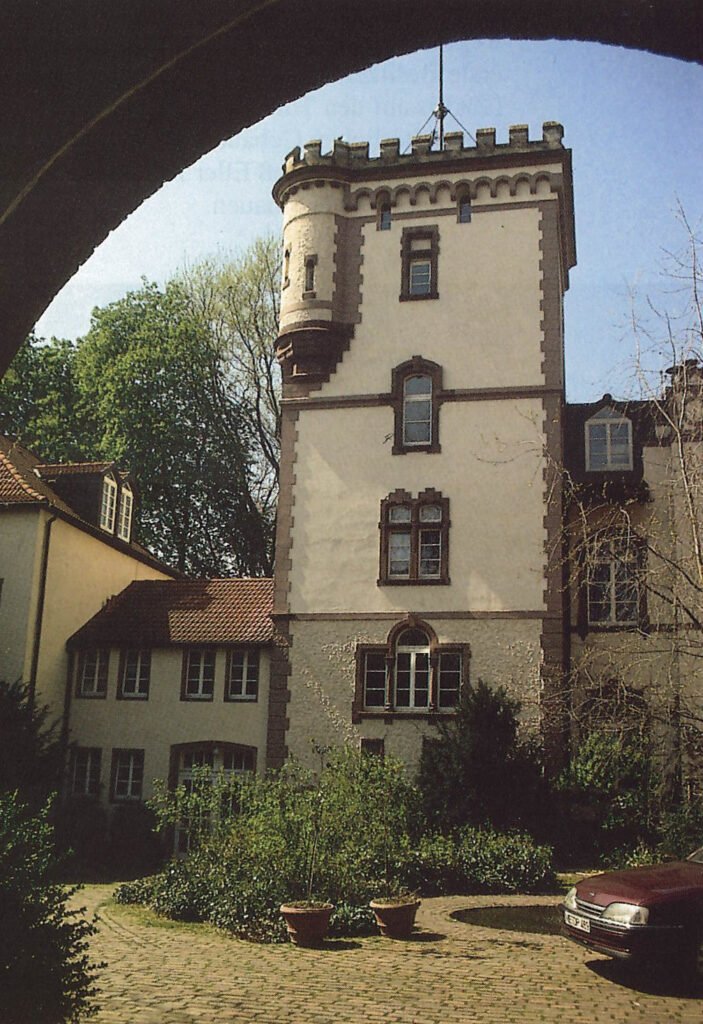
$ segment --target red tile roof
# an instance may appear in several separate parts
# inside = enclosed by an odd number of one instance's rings
[[[109,468],[114,467],[112,462],[91,462],[69,463],[51,464],[43,463],[39,464],[35,467],[36,471],[40,476],[45,478],[66,475],[73,475],[99,473],[103,473]]]
[[[205,580],[144,580],[131,583],[69,639],[68,647],[107,646],[166,646],[174,644],[205,644],[266,643],[273,639],[273,625],[270,616],[273,605],[273,580],[269,578],[258,579],[240,578]]]
[[[75,516],[70,507],[34,472],[40,462],[30,451],[19,444],[0,435],[0,504],[40,504],[49,505]]]

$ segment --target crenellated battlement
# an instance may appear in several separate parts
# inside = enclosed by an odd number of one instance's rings
[[[445,133],[443,149],[433,148],[433,135],[427,134],[414,136],[411,140],[411,151],[406,154],[400,152],[400,139],[394,138],[381,140],[377,158],[369,156],[369,142],[347,142],[341,139],[334,140],[332,151],[323,154],[321,140],[311,140],[302,147],[295,147],[286,157],[281,170],[286,175],[305,167],[336,167],[342,169],[382,171],[392,166],[441,163],[451,160],[472,160],[516,154],[523,154],[562,149],[563,126],[557,122],[548,121],[543,124],[541,139],[529,140],[528,125],[514,125],[509,127],[509,139],[507,143],[496,143],[496,128],[477,128],[475,145],[464,146],[464,132],[458,131]]]

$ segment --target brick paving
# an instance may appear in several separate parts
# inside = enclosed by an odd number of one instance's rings
[[[284,946],[261,946],[237,940],[208,927],[170,927],[148,922],[130,908],[109,903],[112,886],[89,886],[76,897],[90,914],[99,911],[98,934],[92,941],[92,955],[108,963],[101,975],[98,1024],[347,1024],[447,1024],[549,1022],[567,1024],[703,1022],[703,995],[688,996],[660,979],[633,976],[606,958],[582,950],[557,934],[501,929],[454,919],[454,913],[491,906],[514,907],[508,918],[519,917],[522,906],[557,907],[558,897],[446,897],[423,900],[413,938],[405,942],[371,938],[327,941],[322,949],[310,950]]]

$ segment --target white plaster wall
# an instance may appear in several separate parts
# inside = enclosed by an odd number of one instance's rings
[[[168,780],[170,746],[179,743],[213,741],[237,743],[257,747],[257,772],[265,771],[268,696],[269,692],[270,663],[268,651],[262,651],[259,675],[259,697],[257,701],[227,702],[223,700],[227,649],[219,648],[216,654],[215,692],[213,701],[180,701],[183,647],[156,649],[152,651],[150,688],[148,700],[116,700],[120,650],[112,648],[110,656],[107,698],[103,699],[83,699],[72,696],[70,723],[70,741],[80,746],[102,748],[102,795],[106,800],[109,794],[110,770],[113,748],[135,748],[145,750],[143,799],[148,799],[153,792],[153,779]]]
[[[171,578],[164,573],[104,543],[61,519],[52,524],[36,691],[38,702],[49,704],[54,714],[59,715],[63,708],[67,666],[66,642],[73,633],[98,611],[109,597],[118,593],[134,580]]]
[[[291,622],[294,655],[293,670],[289,683],[291,698],[288,708],[290,727],[287,736],[288,751],[298,759],[315,767],[312,743],[359,746],[361,737],[384,738],[386,754],[403,760],[412,772],[420,757],[423,735],[436,735],[435,730],[428,721],[401,719],[391,722],[375,719],[363,719],[359,724],[351,724],[351,713],[355,682],[354,652],[358,643],[384,643],[393,622],[325,621]],[[538,720],[540,645],[540,622],[528,620],[442,620],[438,618],[428,622],[436,630],[440,643],[467,643],[471,644],[470,683],[481,679],[492,686],[505,686],[510,695],[522,701],[522,718],[527,728],[537,729]]]
[[[30,671],[36,609],[37,590],[42,548],[41,516],[38,508],[4,510],[0,516],[0,577],[3,581],[0,596],[0,680],[11,684],[19,680],[27,682]]]
[[[290,603],[292,612],[329,611],[382,611],[406,607],[451,610],[539,610],[543,609],[544,569],[542,407],[536,400],[445,403],[440,412],[441,453],[392,455],[393,411],[388,407],[308,410],[300,416],[298,430]],[[400,486],[415,495],[431,486],[450,499],[449,566],[450,586],[377,586],[379,567],[379,520],[381,499]]]

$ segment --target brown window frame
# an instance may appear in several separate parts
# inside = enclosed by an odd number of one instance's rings
[[[184,701],[198,703],[214,702],[217,662],[217,653],[214,648],[203,645],[193,645],[185,648],[183,652],[182,665],[181,690],[180,699]],[[213,659],[213,671],[212,692],[209,694],[193,694],[187,692],[187,687],[190,661],[191,655],[198,651],[201,655],[211,655]]]
[[[457,196],[456,202],[457,204],[457,223],[464,224],[471,223],[473,210],[472,209],[472,203],[470,193],[465,187]],[[469,216],[467,217],[462,216],[463,211],[468,204]]]
[[[578,613],[580,631],[583,635],[588,632],[649,631],[646,578],[647,543],[645,538],[635,533],[626,536],[611,532],[593,535],[588,542],[580,560],[580,596]],[[590,594],[592,583],[591,575],[596,559],[601,564],[608,562],[611,568],[608,586],[611,608],[616,607],[615,593],[617,584],[613,567],[619,563],[628,564],[635,578],[636,594],[636,616],[632,619],[618,619],[616,615],[603,619],[591,619],[591,603]],[[616,544],[631,549],[631,558],[623,559],[615,550]],[[598,550],[607,545],[611,549],[609,559],[597,555]]]
[[[130,701],[130,700],[145,701],[149,699],[151,675],[151,656],[152,652],[150,648],[141,648],[132,647],[124,648],[120,651],[118,682],[116,699]],[[133,692],[126,692],[124,688],[128,657],[135,654],[139,657],[137,687],[141,683],[142,675],[146,675],[146,692],[141,692],[137,689]]]
[[[391,628],[385,644],[358,644],[355,653],[356,670],[355,691],[352,714],[353,722],[357,723],[365,718],[396,718],[426,719],[454,715],[463,693],[469,685],[469,674],[471,651],[469,643],[439,643],[436,633],[429,624],[413,615]],[[395,681],[398,639],[409,629],[422,631],[428,639],[430,673],[428,705],[420,707],[398,706],[395,701]],[[369,654],[383,657],[386,666],[385,703],[381,705],[366,705],[366,661]],[[456,705],[441,707],[440,679],[442,655],[455,654],[460,657],[460,674]]]
[[[103,700],[107,698],[109,679],[110,652],[108,648],[100,648],[81,649],[76,660],[75,695],[76,699],[97,700]],[[97,658],[95,675],[98,681],[103,678],[103,688],[85,692],[83,688],[85,665],[89,655],[93,655]]]
[[[443,371],[440,365],[415,354],[411,359],[393,368],[391,375],[391,402],[394,414],[394,442],[392,450],[393,455],[415,453],[441,453],[440,439],[439,411],[442,403]],[[428,376],[431,381],[431,426],[429,443],[406,443],[404,435],[405,407],[405,382],[411,377]]]
[[[427,488],[415,498],[403,489],[396,490],[381,501],[379,529],[380,537],[379,569],[378,586],[409,586],[450,585],[448,562],[449,552],[449,500],[433,488]],[[420,575],[421,561],[421,535],[423,531],[436,530],[440,532],[440,572],[436,575]],[[391,535],[409,532],[410,539],[409,572],[407,576],[391,575],[389,561]],[[441,520],[437,523],[431,521],[425,522],[420,519],[421,509],[428,506],[438,506],[441,510]],[[391,509],[399,507],[409,507],[410,519],[406,522],[391,523],[390,518]]]
[[[392,205],[390,196],[387,192],[383,192],[377,197],[376,202],[377,217],[376,218],[376,231],[390,231],[392,228]]]
[[[224,702],[247,703],[258,703],[260,684],[261,650],[253,645],[227,649],[224,695]],[[234,662],[234,656],[244,654],[244,669],[242,681],[242,693],[232,694],[231,685],[231,675]],[[255,686],[255,692],[251,694],[246,692],[247,690],[250,662],[254,658],[256,659]]]
[[[401,282],[400,301],[416,301],[439,299],[438,281],[439,229],[437,225],[428,226],[403,228],[401,240]],[[415,261],[428,261],[430,266],[430,276],[429,291],[425,293],[411,293],[411,264]],[[423,248],[414,248],[413,244],[418,241],[426,241],[427,245]]]
[[[102,748],[76,746],[72,746],[70,752],[66,790],[69,797],[97,799],[100,793],[102,766]],[[79,755],[86,755],[88,760],[86,779],[90,785],[77,792],[75,788],[75,772],[76,760]],[[95,771],[91,771],[90,765],[93,760],[96,762]]]
[[[145,750],[141,748],[112,748],[112,754],[110,784],[110,803],[138,803],[142,801],[143,797]],[[131,793],[124,795],[117,795],[116,789],[120,757],[126,754],[131,760],[136,757],[137,761],[141,760],[141,775],[139,781],[139,792],[137,796]],[[130,773],[130,785],[133,780]]]

